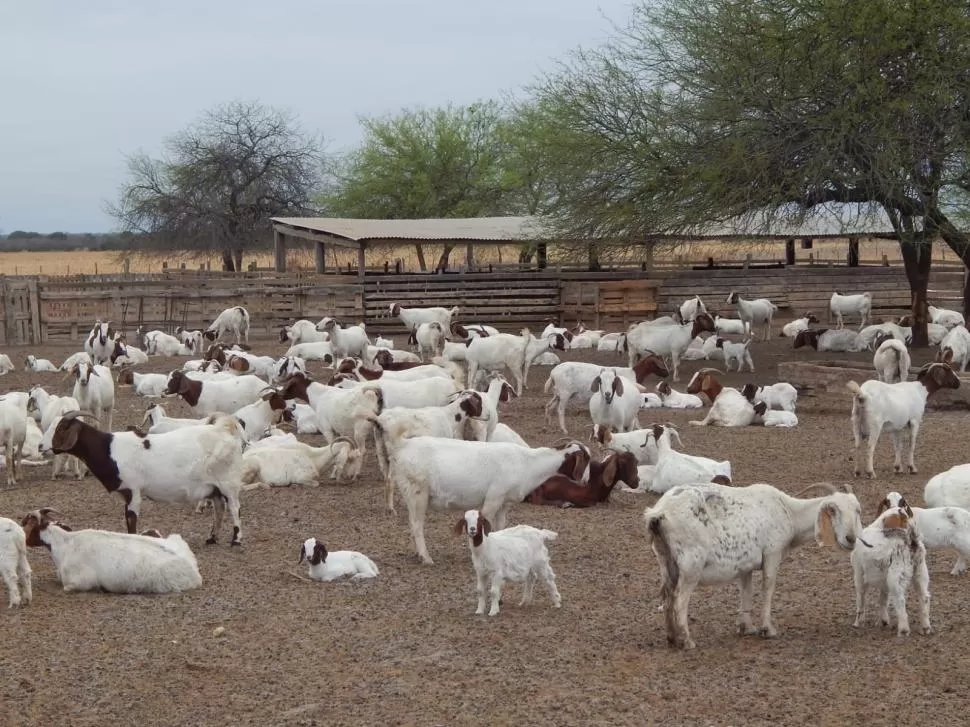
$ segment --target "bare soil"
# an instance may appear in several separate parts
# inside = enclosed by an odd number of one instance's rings
[[[373,456],[359,485],[248,492],[243,503],[244,547],[230,550],[227,529],[218,545],[204,546],[210,515],[195,515],[191,506],[143,505],[141,526],[182,533],[198,555],[204,585],[193,593],[159,597],[63,593],[45,551],[31,550],[35,603],[0,615],[0,725],[128,725],[621,725],[664,724],[693,725],[966,723],[970,622],[967,612],[967,577],[950,577],[953,553],[930,553],[933,635],[901,638],[873,623],[853,630],[853,590],[847,554],[806,545],[789,556],[781,571],[773,613],[781,634],[775,640],[736,636],[736,588],[699,589],[691,606],[695,652],[669,650],[657,606],[659,582],[655,558],[646,545],[641,513],[656,497],[616,492],[608,506],[576,511],[518,504],[510,520],[557,530],[560,538],[550,547],[564,605],[556,611],[540,590],[532,607],[518,608],[519,587],[510,584],[499,617],[475,617],[474,576],[465,541],[450,532],[458,512],[430,512],[427,535],[435,566],[423,566],[414,558],[403,507],[396,517],[385,512]],[[736,483],[769,482],[792,493],[814,481],[852,482],[847,396],[802,400],[797,430],[681,427],[685,451],[732,460]],[[869,522],[886,490],[900,490],[919,505],[927,477],[967,460],[966,412],[930,412],[924,423],[917,454],[921,475],[893,476],[888,436],[878,450],[876,481],[854,481]],[[15,488],[0,487],[0,514],[15,518],[40,505],[56,507],[73,526],[123,530],[123,505],[94,479],[50,481],[48,467],[33,467]],[[295,579],[300,542],[313,535],[332,548],[361,550],[374,558],[382,572],[374,582],[319,584]],[[502,418],[534,445],[549,444],[561,434],[544,420],[542,387],[549,368],[533,368],[526,396],[503,407]],[[774,382],[777,361],[827,357],[788,349],[789,341],[777,339],[753,348],[758,375],[728,376],[726,382]],[[26,374],[21,370],[0,378],[0,390],[24,390],[35,383],[66,394],[72,384],[61,374]],[[147,402],[119,388],[115,428],[139,423]],[[581,408],[568,419],[572,435],[587,438],[589,414]],[[665,411],[641,415],[683,424],[700,413]],[[74,349],[55,347],[29,351],[59,362]],[[612,355],[577,351],[566,357],[613,363]],[[181,362],[154,359],[147,370],[166,371]],[[166,399],[170,416],[188,416],[184,404]],[[282,346],[265,340],[257,348],[277,355]],[[678,389],[700,364],[686,365]],[[8,350],[19,366],[27,350]]]

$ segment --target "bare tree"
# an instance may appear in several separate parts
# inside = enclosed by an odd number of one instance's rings
[[[319,188],[322,171],[322,146],[318,139],[305,133],[288,113],[254,102],[231,102],[204,113],[200,120],[165,141],[163,155],[157,159],[141,152],[128,157],[129,180],[122,187],[118,202],[107,204],[107,212],[117,219],[124,230],[150,234],[155,244],[171,249],[221,254],[224,271],[241,271],[243,250],[268,246],[271,217],[312,213],[311,198]]]

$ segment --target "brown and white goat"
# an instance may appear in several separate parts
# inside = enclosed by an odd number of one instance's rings
[[[552,505],[566,507],[590,507],[600,503],[607,502],[616,484],[622,481],[635,490],[639,485],[637,462],[635,455],[629,452],[610,452],[601,460],[592,460],[589,464],[588,484],[585,485],[566,475],[558,473],[550,477],[523,500],[534,505]]]

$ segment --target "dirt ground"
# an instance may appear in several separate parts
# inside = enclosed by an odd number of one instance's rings
[[[808,545],[792,553],[782,567],[774,608],[778,639],[739,638],[735,631],[737,596],[735,587],[699,588],[691,605],[695,652],[669,650],[656,603],[660,584],[655,558],[646,545],[641,513],[656,497],[616,492],[609,505],[580,511],[517,505],[510,520],[558,530],[551,552],[564,605],[556,611],[540,590],[532,607],[518,609],[518,586],[508,586],[502,612],[497,618],[475,617],[474,576],[465,540],[451,533],[457,512],[430,512],[426,534],[435,566],[421,566],[414,556],[403,509],[393,517],[384,508],[372,455],[359,485],[247,492],[243,502],[244,547],[230,550],[226,529],[218,546],[204,546],[210,515],[196,515],[190,506],[143,505],[141,526],[182,533],[198,555],[204,586],[183,595],[153,597],[63,593],[45,551],[31,550],[35,603],[0,615],[0,725],[142,725],[620,725],[905,724],[932,720],[940,726],[966,723],[970,633],[968,577],[950,577],[953,553],[930,552],[933,635],[902,638],[874,624],[853,630],[853,591],[848,555]],[[926,416],[917,452],[918,476],[893,476],[888,436],[878,449],[877,481],[852,481],[847,398],[840,402],[803,401],[797,430],[681,427],[685,451],[732,460],[736,483],[769,482],[793,493],[813,481],[853,482],[870,522],[879,498],[893,488],[920,504],[927,477],[966,460],[966,412],[931,412]],[[123,505],[94,479],[51,482],[47,466],[29,468],[18,487],[0,486],[0,514],[18,519],[29,509],[52,505],[74,526],[123,530]],[[313,535],[332,548],[360,550],[373,558],[382,572],[374,582],[319,584],[295,579],[300,542]],[[535,367],[526,396],[503,407],[502,418],[534,445],[549,444],[561,435],[543,420],[543,387],[549,368]],[[826,357],[790,350],[786,339],[754,345],[757,376],[728,376],[726,382],[773,382],[778,361]],[[0,390],[24,390],[35,383],[66,394],[71,383],[61,374],[30,374],[21,370],[0,378]],[[140,423],[146,403],[128,389],[119,389],[115,428]],[[583,408],[569,416],[571,434],[586,439],[588,414]],[[640,416],[684,424],[699,413],[664,411]],[[28,351],[60,362],[73,349],[58,347]],[[565,358],[613,362],[611,354],[578,351]],[[177,361],[155,359],[144,370],[169,371]],[[170,416],[188,416],[183,404],[167,400]],[[264,341],[256,349],[281,354],[280,344]],[[20,366],[27,351],[13,348],[8,353]],[[700,364],[686,364],[678,389]],[[910,618],[916,626],[915,596],[910,597]]]

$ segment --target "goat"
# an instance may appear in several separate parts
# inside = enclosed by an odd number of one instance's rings
[[[966,371],[967,365],[970,360],[970,333],[965,325],[958,325],[951,329],[940,343],[936,359],[937,363],[945,363],[955,371],[959,361],[959,370],[962,372]]]
[[[440,355],[444,340],[444,331],[440,322],[436,321],[420,323],[414,332],[414,337],[417,344],[419,357],[425,359]]]
[[[894,471],[899,474],[902,470],[901,457],[902,453],[901,438],[903,430],[908,430],[910,439],[908,463],[909,472],[913,474],[917,472],[914,460],[916,442],[928,396],[940,389],[958,389],[961,382],[948,366],[936,362],[925,366],[917,373],[916,381],[889,384],[874,380],[866,381],[861,385],[854,381],[848,381],[847,387],[853,395],[852,419],[855,459],[854,475],[858,477],[861,473],[860,445],[863,440],[868,440],[866,472],[870,478],[874,478],[873,457],[879,437],[884,427],[891,432],[895,456]]]
[[[524,502],[536,505],[552,505],[584,508],[607,502],[616,484],[621,481],[634,489],[639,485],[636,456],[632,453],[614,451],[609,453],[601,460],[591,460],[589,466],[588,483],[584,485],[564,474],[554,474],[524,498]]]
[[[659,454],[652,428],[640,429],[625,433],[613,433],[605,428],[595,428],[593,437],[606,448],[621,452],[628,452],[633,454],[638,464],[643,465],[652,465],[656,464]]]
[[[663,609],[665,613],[668,644],[688,649],[696,648],[688,628],[688,604],[696,586],[738,581],[741,590],[739,628],[741,635],[754,633],[751,617],[753,594],[753,572],[762,570],[762,625],[759,633],[770,638],[778,635],[771,618],[772,601],[779,568],[784,557],[790,550],[811,540],[848,550],[852,549],[861,530],[861,506],[854,494],[837,492],[829,485],[830,494],[819,498],[801,499],[803,492],[793,497],[768,484],[734,487],[715,484],[697,484],[672,488],[644,513],[647,535],[661,572]]]
[[[911,358],[905,344],[892,338],[880,343],[873,358],[873,364],[879,380],[885,383],[907,382],[911,363]]]
[[[750,383],[744,385],[740,390],[742,395],[753,404],[760,401],[765,403],[768,409],[775,409],[794,413],[798,396],[798,388],[786,382],[779,382],[771,385],[760,386]]]
[[[233,416],[213,416],[206,425],[160,434],[144,435],[134,432],[104,433],[80,420],[91,415],[77,410],[56,418],[44,435],[40,449],[46,452],[68,453],[80,458],[110,493],[118,492],[125,500],[125,521],[129,533],[136,533],[142,498],[163,502],[197,502],[202,499],[213,499],[214,520],[208,543],[215,543],[226,504],[233,522],[232,546],[241,544],[241,525],[239,517],[239,473],[242,462],[242,426]]]
[[[794,337],[800,332],[809,328],[810,324],[819,322],[818,318],[813,314],[808,312],[801,317],[793,320],[783,326],[781,334],[782,337]]]
[[[845,329],[807,329],[798,333],[793,340],[793,349],[797,349],[808,344],[817,351],[857,352],[869,349],[869,345],[860,333]]]
[[[173,533],[166,538],[88,529],[76,531],[53,519],[56,511],[46,507],[28,513],[22,520],[28,546],[48,548],[64,590],[70,592],[99,590],[116,593],[176,593],[197,588],[203,585],[196,558],[181,536]]]
[[[933,306],[928,306],[928,313],[932,323],[943,326],[948,329],[965,324],[965,319],[959,312]]]
[[[476,573],[478,601],[476,616],[485,614],[486,592],[490,579],[491,606],[488,612],[489,617],[497,615],[500,609],[502,587],[505,581],[523,582],[523,594],[519,607],[532,603],[535,580],[542,580],[549,591],[554,607],[561,608],[561,596],[556,586],[554,574],[549,563],[549,555],[546,542],[557,539],[557,532],[520,525],[493,532],[491,524],[478,509],[466,511],[455,527],[456,534],[467,534],[471,557]]]
[[[77,400],[81,409],[92,413],[105,431],[111,431],[113,422],[113,411],[115,394],[113,381],[110,369],[102,365],[91,365],[81,361],[72,372],[76,378],[72,394],[73,398]]]
[[[301,546],[300,558],[298,562],[302,563],[305,558],[308,562],[308,574],[311,579],[316,581],[329,582],[349,575],[351,580],[355,581],[377,577],[379,573],[377,566],[371,559],[361,553],[354,551],[339,551],[329,552],[320,540],[313,538],[308,538]]]
[[[71,372],[79,363],[84,362],[91,364],[93,363],[91,356],[87,353],[82,351],[73,354],[67,357],[59,368],[60,371]]]
[[[693,297],[686,300],[679,306],[678,311],[680,317],[680,321],[684,323],[691,322],[700,314],[708,314],[707,308],[698,294]]]
[[[579,458],[589,456],[586,448],[578,442],[567,443],[561,448],[544,447],[532,449],[509,443],[463,441],[420,436],[396,441],[389,449],[389,476],[407,505],[411,532],[417,554],[425,564],[434,564],[425,544],[424,525],[428,507],[441,508],[477,507],[501,529],[505,525],[507,511],[556,471]]]
[[[27,371],[38,372],[54,372],[58,371],[58,367],[53,364],[50,360],[36,357],[32,355],[27,355],[25,363],[25,368]]]
[[[754,415],[753,405],[736,389],[723,387],[712,374],[721,373],[718,369],[704,368],[695,372],[687,387],[687,394],[704,394],[711,400],[712,406],[703,420],[692,420],[689,424],[701,426],[714,425],[734,427],[747,426],[752,422]]]
[[[593,395],[592,384],[604,368],[592,363],[576,362],[566,362],[558,365],[552,369],[544,387],[545,394],[553,393],[545,408],[546,423],[550,420],[553,408],[557,410],[559,425],[564,434],[568,434],[565,422],[565,411],[572,400],[587,405]],[[620,376],[635,384],[644,384],[651,374],[664,378],[670,374],[661,357],[654,355],[647,355],[630,368],[624,367],[608,367]]]
[[[297,357],[307,361],[321,361],[328,366],[333,363],[335,356],[332,343],[328,341],[319,341],[317,342],[303,342],[295,344],[288,348],[284,355],[286,357]]]
[[[250,316],[247,310],[241,306],[233,306],[222,311],[203,333],[203,337],[211,342],[215,342],[228,333],[234,334],[236,344],[249,341],[248,335],[250,324]]]
[[[373,426],[367,415],[376,416],[382,412],[385,405],[382,391],[378,387],[370,386],[347,390],[324,385],[314,381],[304,374],[294,374],[279,385],[280,394],[287,400],[297,398],[307,402],[315,410],[318,428],[328,443],[332,443],[336,436],[348,436],[354,440],[363,455],[367,438]]]
[[[769,409],[768,404],[764,401],[757,401],[753,406],[755,414],[755,421],[760,420],[763,426],[789,428],[797,426],[798,420],[794,412],[782,410],[778,411]]]
[[[324,342],[329,340],[329,334],[317,330],[316,326],[317,324],[305,319],[302,319],[297,321],[290,326],[285,326],[281,329],[279,337],[280,343],[285,343],[289,342],[291,346],[303,343]]]
[[[42,432],[46,432],[52,422],[58,417],[68,412],[80,409],[80,404],[75,398],[48,394],[45,389],[35,386],[29,391],[27,409],[37,420]],[[80,460],[69,455],[58,454],[53,457],[51,479],[55,479],[68,467],[73,470],[76,478],[81,480],[83,473]]]
[[[111,327],[111,322],[102,322],[99,318],[85,340],[84,349],[95,364],[102,364],[109,361],[112,352],[115,346],[115,332]]]
[[[366,332],[365,324],[361,323],[357,325],[344,327],[337,319],[330,317],[324,317],[317,326],[318,331],[323,331],[329,334],[334,356],[340,358],[352,356],[367,360],[370,342]]]
[[[452,320],[459,312],[459,307],[455,306],[449,309],[438,307],[418,308],[420,307],[405,308],[397,303],[391,303],[389,307],[390,315],[399,318],[409,333],[409,344],[414,342],[414,334],[417,328],[421,323],[434,322],[440,323],[443,330],[451,330]]]
[[[17,478],[27,434],[27,396],[22,394],[16,397],[11,394],[0,396],[0,445],[4,450],[4,462],[7,474],[7,486],[17,486]]]
[[[0,517],[0,576],[6,585],[8,598],[8,609],[29,604],[32,600],[32,571],[27,558],[26,534],[23,527],[11,519]]]
[[[844,329],[843,317],[847,315],[860,315],[860,329],[865,326],[870,315],[872,304],[872,294],[868,292],[850,295],[842,295],[834,291],[830,299],[829,314],[829,321],[835,316],[838,329]]]
[[[179,396],[197,414],[206,416],[220,412],[226,413],[235,411],[258,400],[267,386],[265,381],[256,376],[244,375],[223,380],[194,380],[186,373],[176,370],[169,375],[168,384],[162,396]]]
[[[735,334],[744,336],[750,334],[750,326],[739,319],[725,318],[718,315],[714,316],[715,330],[717,335]]]
[[[638,416],[642,399],[637,391],[629,383],[624,387],[624,379],[613,370],[604,368],[591,384],[592,395],[588,405],[591,418],[595,427],[603,427],[622,432],[626,432],[639,427]]]
[[[727,303],[737,305],[738,318],[748,326],[749,331],[753,331],[756,324],[764,325],[762,340],[766,341],[770,339],[772,318],[779,307],[767,299],[744,300],[739,293],[732,291],[727,298]]]
[[[878,511],[879,515],[892,508],[903,508],[914,523],[921,539],[927,549],[954,548],[958,553],[958,557],[951,571],[951,575],[957,576],[965,572],[970,554],[970,512],[961,507],[949,506],[923,508],[911,507],[900,493],[890,491],[880,503]]]
[[[123,367],[119,372],[117,382],[119,386],[133,386],[136,395],[144,397],[162,397],[168,384],[169,375],[165,374],[151,373],[140,374],[127,367]]]
[[[638,357],[653,354],[659,356],[670,356],[674,381],[679,381],[679,360],[694,338],[704,331],[715,332],[714,321],[707,313],[699,313],[693,322],[681,324],[661,324],[656,321],[639,323],[630,327],[623,339],[622,348],[628,355],[630,369]]]
[[[932,633],[929,612],[930,599],[928,570],[926,565],[925,548],[911,512],[904,507],[892,507],[881,512],[875,521],[862,531],[851,554],[856,598],[856,615],[853,627],[860,628],[864,622],[866,593],[873,586],[880,594],[882,624],[889,626],[889,607],[891,603],[897,619],[897,636],[908,635],[910,630],[906,605],[906,597],[913,574],[916,573],[920,610],[920,624],[924,634]]]
[[[680,441],[678,432],[673,426],[654,424],[650,429],[652,439],[658,451],[649,487],[649,491],[661,494],[676,486],[702,482],[710,482],[719,477],[722,484],[731,484],[732,470],[730,460],[718,461],[705,457],[678,452],[672,448],[671,437],[675,436]],[[648,446],[648,442],[644,442],[644,447]]]
[[[474,387],[479,370],[491,372],[502,372],[507,369],[514,383],[516,395],[521,396],[532,360],[551,347],[565,351],[566,342],[562,334],[555,334],[545,339],[536,339],[527,328],[522,330],[520,335],[500,334],[493,336],[472,338],[467,344],[466,359],[468,363],[467,385]]]
[[[204,335],[202,330],[188,330],[181,327],[176,327],[174,332],[179,341],[197,355],[202,355]]]
[[[268,444],[248,448],[243,454],[243,464],[241,475],[244,490],[253,489],[253,483],[260,487],[283,487],[296,484],[308,487],[317,487],[320,477],[326,475],[340,482],[355,480],[359,477],[362,461],[362,456],[354,441],[347,437],[337,437],[331,444],[321,447],[313,447],[296,440],[285,442],[283,446],[273,446],[272,440],[283,438],[273,437],[262,441]]]
[[[746,363],[750,372],[754,373],[753,361],[749,350],[749,346],[752,339],[748,339],[742,343],[734,342],[718,337],[715,344],[717,348],[722,350],[725,364],[725,371],[731,371],[731,361],[737,361],[738,369],[738,373],[742,372]]]

